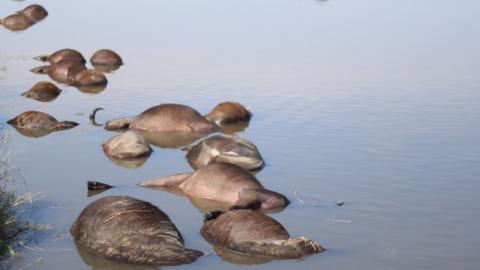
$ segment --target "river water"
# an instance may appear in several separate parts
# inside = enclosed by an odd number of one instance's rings
[[[181,231],[188,247],[211,253],[192,264],[176,267],[186,269],[478,269],[480,258],[476,252],[480,246],[480,9],[479,1],[413,0],[398,1],[386,0],[259,0],[91,1],[42,1],[50,16],[24,32],[13,33],[0,26],[0,114],[2,125],[9,119],[26,110],[42,110],[60,119],[80,122],[78,127],[39,138],[26,137],[8,127],[14,165],[18,167],[29,191],[44,193],[34,214],[40,223],[50,224],[52,229],[30,244],[15,261],[13,268],[40,269],[138,269],[132,266],[111,264],[77,249],[69,233],[70,226],[83,208],[97,198],[107,195],[127,195],[151,202],[166,212]],[[207,114],[217,103],[228,100],[241,101],[254,115],[249,127],[238,134],[255,142],[268,164],[257,176],[265,187],[286,195],[293,203],[282,212],[272,215],[294,236],[304,236],[317,241],[329,250],[302,260],[287,260],[247,266],[230,263],[220,258],[200,235],[202,215],[187,199],[168,193],[134,186],[139,181],[191,170],[180,149],[154,147],[153,155],[138,169],[127,169],[112,163],[103,153],[100,144],[115,134],[89,123],[88,114],[95,107],[106,108],[98,114],[98,121],[137,114],[151,106],[163,103],[182,103]],[[19,96],[35,83],[48,77],[31,73],[29,69],[43,64],[31,58],[63,48],[75,48],[89,58],[97,48],[115,49],[123,58],[126,65],[108,75],[109,85],[100,93],[84,93],[70,86],[60,85],[63,92],[54,102],[42,103]],[[104,181],[118,187],[94,197],[87,197],[86,180]],[[26,6],[31,1],[1,1],[0,12],[2,17]]]

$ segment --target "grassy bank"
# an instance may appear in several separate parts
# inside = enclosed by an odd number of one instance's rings
[[[21,194],[17,194],[16,185],[22,180],[18,172],[18,169],[11,165],[10,156],[10,151],[6,151],[7,147],[8,137],[2,128],[0,128],[0,260],[3,264],[10,258],[17,256],[19,251],[24,244],[34,239],[35,235],[42,227],[33,220],[29,219],[32,209],[33,202],[38,198],[40,194],[25,193]]]

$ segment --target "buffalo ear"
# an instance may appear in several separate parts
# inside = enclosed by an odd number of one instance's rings
[[[93,181],[88,181],[87,184],[87,189],[88,189],[87,193],[87,197],[91,197],[99,194],[113,187],[107,184],[101,182]]]
[[[88,190],[106,190],[111,188],[113,187],[109,185],[101,182],[93,181],[89,181],[88,180],[87,185]]]
[[[17,117],[13,118],[7,121],[7,125],[8,124],[12,125],[16,123],[16,118]]]
[[[258,209],[262,206],[261,196],[259,196],[259,190],[255,189],[244,189],[238,192],[238,199],[235,204],[235,205],[231,207],[231,210],[236,209],[251,209],[253,210]]]
[[[238,203],[238,202],[233,206],[228,210],[248,209],[251,210],[256,210],[261,208],[261,206],[262,202],[259,200],[254,200],[256,201],[251,201],[247,203]]]
[[[215,219],[224,213],[226,212],[222,211],[211,211],[213,212],[209,212],[204,215],[204,221],[207,221]]]

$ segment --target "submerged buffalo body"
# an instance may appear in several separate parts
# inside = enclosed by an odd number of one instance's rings
[[[250,114],[248,111],[248,117],[243,116],[239,118],[236,111],[228,110],[222,110],[222,105],[220,108],[216,107],[209,115],[215,112],[216,117],[203,116],[196,110],[188,106],[177,104],[162,104],[150,108],[135,117],[126,117],[114,119],[105,123],[105,129],[110,130],[124,129],[128,128],[140,131],[178,132],[191,133],[199,133],[208,134],[220,130],[221,119],[230,119],[226,122],[234,122],[238,119],[250,119]]]
[[[143,137],[131,131],[130,131],[117,135],[108,140],[102,144],[102,148],[107,156],[114,159],[120,159],[125,160],[142,158],[147,157],[151,154],[152,150],[148,144]]]
[[[74,62],[82,64],[82,65],[86,63],[85,59],[81,53],[76,50],[67,48],[68,49],[62,49],[55,52],[49,55],[44,55],[35,57],[34,59],[41,61],[47,62],[47,60],[50,64],[54,64],[62,62]]]
[[[42,112],[36,111],[28,111],[19,115],[14,118],[7,121],[7,123],[17,128],[30,129],[56,130],[60,130],[67,129],[74,127],[78,125],[78,123],[71,121],[64,121],[60,122],[50,115]]]
[[[40,101],[46,102],[51,101],[58,97],[60,95],[61,91],[56,85],[50,82],[45,81],[41,81],[41,82],[36,83],[31,89],[23,93],[22,92],[22,96]]]
[[[266,215],[248,210],[232,210],[230,211],[210,214],[204,222],[201,232],[202,236],[212,245],[249,255],[274,259],[287,259],[302,258],[306,256],[324,251],[324,248],[314,241],[308,240],[302,237],[293,239],[285,228],[278,222],[274,219]]]
[[[24,30],[28,28],[48,16],[48,12],[40,5],[34,4],[27,7],[19,11],[0,20],[0,24],[4,25],[8,29],[14,31],[19,31]]]
[[[123,64],[123,61],[121,57],[115,52],[111,50],[107,49],[102,49],[95,52],[90,59],[90,62],[95,66],[119,66]]]
[[[208,120],[216,123],[220,125],[222,124],[226,124],[240,122],[248,122],[250,119],[252,114],[244,106],[239,103],[235,102],[227,101],[228,102],[223,102],[219,104],[209,113],[205,116]]]
[[[204,254],[202,252],[185,248],[183,239],[179,231],[166,214],[152,204],[126,196],[108,196],[95,201],[85,208],[72,226],[71,231],[76,243],[86,247],[107,258],[135,264],[174,265],[191,263]]]
[[[220,162],[233,164],[243,168],[249,171],[256,172],[263,168],[264,162],[256,146],[251,142],[243,138],[236,136],[214,135],[203,140],[190,148],[186,156],[187,159],[192,168],[197,169],[215,162]]]
[[[108,81],[104,74],[95,70],[87,69],[81,62],[73,61],[63,61],[49,65],[37,67],[30,70],[34,73],[41,74],[48,74],[50,78],[58,82],[72,85],[80,87],[89,86],[107,86]]]
[[[158,188],[182,194],[194,199],[202,199],[219,202],[232,208],[246,208],[270,210],[277,210],[286,207],[289,203],[288,199],[281,194],[265,189],[255,177],[247,171],[233,164],[221,163],[214,163],[201,168],[193,173],[187,173],[179,174],[164,178],[143,182],[138,185],[146,187]],[[210,209],[214,211],[220,209]]]
[[[190,107],[178,104],[162,104],[150,108],[135,117],[127,117],[114,119],[105,123],[105,129],[110,130],[125,129],[129,128],[134,130],[143,131],[172,132],[199,133],[204,133],[208,134],[217,130],[217,126],[203,118],[197,111]]]
[[[146,130],[150,130],[166,132],[190,132],[209,133],[217,130],[217,127],[202,116],[198,112],[192,108],[184,105],[174,104],[165,104],[153,107],[145,111],[133,120],[130,125],[131,129],[143,131]]]
[[[76,76],[79,72],[85,70],[86,68],[82,63],[69,61],[64,61],[56,63],[50,65],[37,67],[30,70],[34,73],[41,74],[47,74],[52,79],[58,82],[68,84],[73,84]]]

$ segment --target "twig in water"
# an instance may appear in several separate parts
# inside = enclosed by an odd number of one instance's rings
[[[72,237],[68,234],[70,233],[56,233],[53,237],[52,241],[56,241],[63,240],[71,238]]]
[[[300,198],[300,191],[301,190],[297,189],[294,191],[294,195],[297,200],[302,204],[304,204],[310,206],[320,206],[321,204],[320,200],[315,198],[309,198],[305,196],[301,196],[309,201],[303,200],[305,199]]]
[[[117,217],[123,214],[134,212],[151,212],[151,210],[127,210],[120,212],[116,213],[107,219],[103,222],[104,224]]]
[[[20,247],[21,245],[22,247],[32,251],[43,252],[60,252],[69,251],[73,251],[73,249],[65,248],[67,249],[44,249],[38,246],[31,247],[26,245],[23,243],[19,243]]]
[[[351,220],[339,219],[332,219],[326,218],[326,220],[330,222],[341,223],[352,223],[352,221]]]

